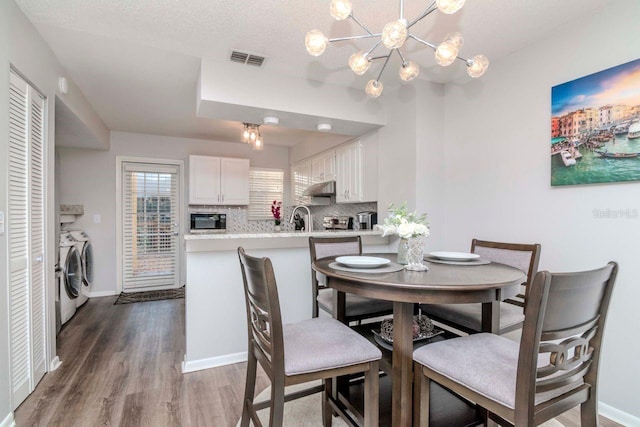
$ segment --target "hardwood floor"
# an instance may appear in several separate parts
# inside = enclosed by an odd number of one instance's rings
[[[81,426],[165,426],[234,427],[240,415],[246,365],[242,363],[185,374],[181,374],[181,364],[184,354],[184,300],[167,300],[113,306],[116,297],[92,298],[62,330],[58,337],[58,354],[63,363],[60,368],[46,375],[33,393],[15,412],[16,426]],[[579,425],[579,412],[575,409],[558,419],[567,427]],[[258,394],[269,384],[266,376],[262,373],[258,377],[256,389]],[[620,426],[601,417],[600,422],[603,427]]]

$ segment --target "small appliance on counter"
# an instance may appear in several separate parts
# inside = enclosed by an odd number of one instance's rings
[[[326,230],[353,230],[353,218],[348,216],[325,216],[323,219],[323,228]]]
[[[371,211],[364,211],[356,214],[357,221],[359,225],[359,230],[372,230],[377,223],[377,212]]]
[[[207,213],[201,212],[190,213],[190,233],[226,233],[226,214],[222,213],[215,213],[211,212]]]

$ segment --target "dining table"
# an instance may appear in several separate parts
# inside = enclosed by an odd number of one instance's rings
[[[351,268],[336,262],[336,257],[329,257],[316,260],[311,267],[324,278],[327,287],[333,288],[334,318],[345,322],[345,293],[393,302],[393,334],[391,406],[392,427],[406,427],[412,425],[413,399],[413,336],[412,327],[415,303],[445,304],[482,303],[482,331],[497,333],[499,328],[500,302],[519,293],[521,284],[526,281],[526,274],[517,268],[493,262],[423,262],[429,269],[422,271],[409,270],[398,264],[395,252],[363,255],[387,259],[389,263],[379,268]]]

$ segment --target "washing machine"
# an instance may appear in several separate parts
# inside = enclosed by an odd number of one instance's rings
[[[76,247],[80,254],[82,266],[82,284],[80,292],[76,301],[78,307],[82,306],[89,298],[90,288],[93,282],[93,252],[90,238],[86,232],[79,230],[73,230],[69,232],[74,240],[77,242]]]
[[[82,263],[80,253],[77,248],[77,242],[69,232],[62,232],[60,236],[59,251],[59,260],[60,276],[59,286],[60,320],[62,326],[72,318],[76,311],[77,305],[76,301],[83,285],[82,270]]]

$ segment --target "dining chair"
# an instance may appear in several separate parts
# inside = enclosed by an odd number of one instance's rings
[[[309,237],[311,264],[318,259],[331,256],[350,255],[362,255],[362,242],[360,236],[342,236],[340,237]],[[393,314],[393,302],[373,299],[351,294],[345,294],[345,316],[347,322],[356,321],[360,322],[365,319]],[[333,291],[324,284],[324,277],[312,269],[311,273],[312,285],[312,317],[318,317],[320,308],[330,314],[334,314],[333,303]]]
[[[422,347],[414,351],[415,395],[414,425],[428,426],[429,421],[429,389],[431,380],[437,382],[488,411],[492,419],[503,425],[530,426],[538,425],[576,406],[581,405],[581,426],[597,426],[597,383],[602,340],[607,312],[618,268],[614,261],[605,266],[595,270],[572,273],[551,273],[544,271],[537,273],[530,289],[525,310],[525,319],[520,343],[494,334],[484,333],[455,338]]]
[[[241,423],[241,427],[248,427],[250,419],[256,426],[262,426],[255,412],[270,406],[269,427],[282,426],[284,402],[322,391],[322,417],[324,426],[331,426],[333,410],[351,424],[356,425],[354,421],[331,396],[332,378],[356,373],[364,373],[364,426],[377,427],[379,414],[379,362],[381,358],[381,351],[366,339],[342,323],[331,318],[313,318],[290,324],[282,324],[278,293],[273,267],[269,258],[249,257],[241,246],[238,251],[244,286],[248,333],[248,362]],[[271,393],[269,401],[254,404],[256,374],[258,362],[271,381]],[[285,395],[284,390],[286,386],[314,381],[323,379],[323,384]]]
[[[500,312],[499,335],[521,328],[524,320],[524,308],[526,304],[529,285],[537,272],[541,248],[541,244],[523,244],[496,242],[473,239],[471,247],[471,252],[478,255],[482,259],[507,265],[520,269],[526,274],[526,280],[522,285],[521,292],[515,297],[499,303]],[[477,303],[470,304],[421,304],[422,311],[429,317],[436,321],[467,333],[476,333],[482,331],[482,305]]]

